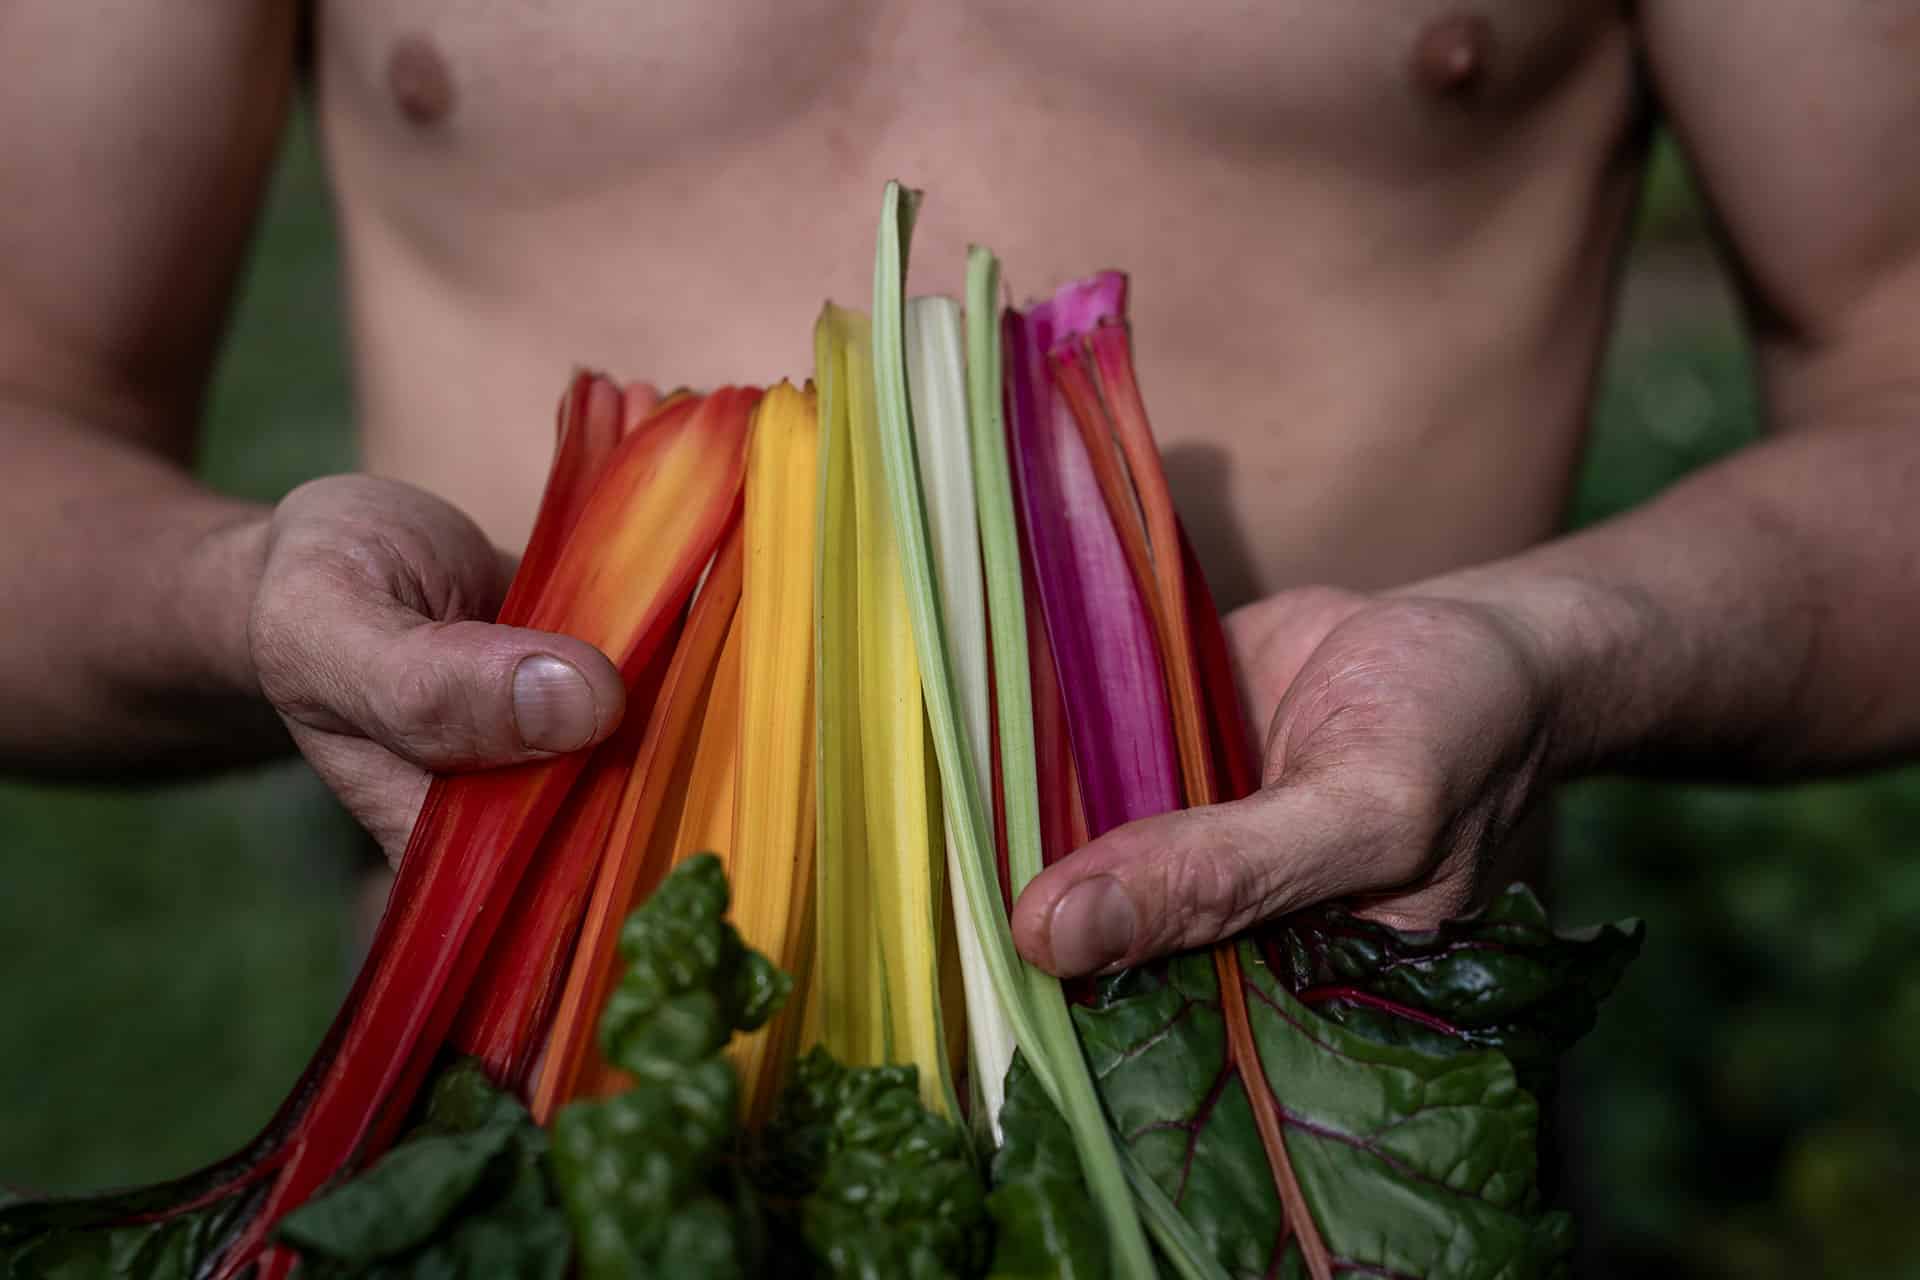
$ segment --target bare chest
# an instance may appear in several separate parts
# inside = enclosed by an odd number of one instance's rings
[[[1621,0],[1191,0],[1182,3],[1106,0],[491,0],[319,0],[321,81],[332,101],[381,151],[426,164],[437,187],[465,176],[482,185],[510,170],[517,186],[551,197],[644,171],[785,142],[847,167],[901,135],[927,137],[929,121],[1009,132],[1050,113],[1100,114],[1140,135],[1311,158],[1336,153],[1344,166],[1444,163],[1526,116],[1620,15]]]
[[[806,375],[811,321],[823,296],[857,303],[870,289],[872,202],[888,177],[930,189],[915,241],[914,288],[956,293],[969,241],[995,246],[1018,296],[1109,264],[1133,274],[1135,329],[1178,491],[1209,563],[1247,565],[1229,596],[1296,580],[1387,582],[1536,537],[1553,522],[1598,338],[1609,253],[1631,196],[1632,53],[1623,0],[420,0],[315,0],[321,113],[346,246],[369,464],[453,496],[507,545],[523,534],[537,490],[553,387],[575,361],[691,386]],[[1427,476],[1433,507],[1409,504],[1400,474]],[[1503,509],[1449,498],[1497,486],[1510,496]],[[448,422],[469,447],[446,448]]]

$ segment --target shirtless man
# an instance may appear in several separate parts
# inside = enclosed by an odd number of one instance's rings
[[[865,299],[878,190],[891,175],[929,188],[914,285],[955,290],[967,237],[997,246],[1023,294],[1106,264],[1132,271],[1144,382],[1206,560],[1230,599],[1244,686],[1267,739],[1266,788],[1247,801],[1121,828],[1041,877],[1018,904],[1019,944],[1037,963],[1070,974],[1206,941],[1320,897],[1352,896],[1399,925],[1428,923],[1471,902],[1510,830],[1553,778],[1643,762],[1762,776],[1855,767],[1920,745],[1920,692],[1907,676],[1920,609],[1920,5],[1897,0],[1273,0],[1268,4],[821,0],[497,5],[467,0],[196,0],[15,0],[0,9],[0,529],[0,763],[65,770],[234,759],[291,739],[395,854],[432,770],[473,768],[579,747],[607,733],[622,709],[612,667],[580,642],[485,624],[541,488],[553,400],[573,362],[692,385],[805,374],[809,324],[821,298]],[[1611,525],[1549,543],[1568,491],[1656,99],[1690,147],[1738,259],[1760,352],[1773,437]],[[231,287],[297,78],[297,49],[310,22],[317,108],[344,238],[366,476],[319,480],[268,511],[205,493],[183,470]]]

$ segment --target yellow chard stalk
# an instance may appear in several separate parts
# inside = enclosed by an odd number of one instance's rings
[[[794,978],[795,993],[764,1029],[734,1042],[733,1058],[740,1069],[750,1124],[765,1121],[797,1044],[813,957],[815,836],[812,617],[820,434],[814,392],[784,383],[771,389],[758,405],[747,459],[745,520],[746,554],[740,617],[740,745],[732,818],[732,852],[727,865],[735,892],[732,919],[746,941]]]
[[[827,1047],[850,1062],[884,1061],[917,1066],[922,1100],[935,1113],[957,1117],[942,1010],[939,956],[944,909],[937,776],[928,743],[918,661],[887,494],[876,419],[870,326],[865,317],[829,307],[821,318],[817,341],[825,426],[821,555],[821,765],[820,952],[823,993],[822,1024]],[[866,938],[878,935],[879,987],[860,970],[873,968]]]

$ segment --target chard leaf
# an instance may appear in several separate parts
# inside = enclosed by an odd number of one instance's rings
[[[681,864],[648,902],[633,913],[622,932],[620,950],[629,967],[601,1015],[601,1045],[609,1061],[644,1083],[670,1084],[723,1049],[736,1030],[754,1030],[764,1024],[786,997],[792,983],[763,956],[746,947],[735,928],[723,918],[729,902],[727,880],[717,857],[702,853]]]
[[[1261,940],[1263,956],[1299,1000],[1326,1018],[1378,1043],[1405,1045],[1432,1053],[1454,1052],[1462,1044],[1498,1049],[1512,1062],[1523,1086],[1539,1100],[1552,1096],[1559,1057],[1593,1026],[1599,1008],[1639,949],[1643,931],[1637,921],[1560,935],[1552,931],[1545,908],[1527,887],[1515,884],[1475,919],[1450,922],[1430,934],[1406,934],[1338,912],[1322,910],[1296,917]]]
[[[1288,1154],[1337,1271],[1424,1277],[1428,1280],[1517,1279],[1564,1275],[1572,1240],[1571,1220],[1543,1204],[1537,1169],[1539,1110],[1499,1043],[1532,1053],[1542,1044],[1564,1047],[1578,1020],[1545,1020],[1539,1011],[1562,999],[1590,1013],[1638,944],[1637,927],[1554,935],[1532,898],[1511,893],[1488,912],[1435,934],[1404,937],[1332,911],[1239,944],[1239,970],[1265,1080],[1239,1081],[1228,1050],[1217,969],[1204,954],[1191,954],[1109,979],[1075,1016],[1109,1112],[1131,1154],[1179,1209],[1223,1269],[1236,1277],[1280,1274],[1299,1266],[1297,1246],[1288,1239],[1245,1087],[1265,1090],[1278,1104]],[[1494,962],[1524,996],[1511,1003],[1482,993],[1482,1024],[1442,1033],[1443,1013],[1474,1013],[1474,967]],[[1362,995],[1391,990],[1396,1009],[1350,997],[1350,1025],[1319,1014],[1300,1001],[1328,974]]]
[[[0,1277],[13,1280],[190,1280],[200,1274],[204,1264],[217,1256],[247,1213],[251,1197],[236,1194],[199,1211],[148,1222],[86,1222],[65,1212],[78,1207],[75,1201],[27,1202],[0,1206]]]
[[[643,1083],[629,1092],[602,1101],[572,1103],[560,1110],[553,1125],[553,1170],[578,1249],[580,1274],[588,1280],[665,1276],[719,1278],[752,1275],[752,1214],[743,1210],[725,1162],[733,1137],[739,1085],[730,1064],[717,1053],[683,1070],[676,1081]]]
[[[1005,1141],[992,1160],[992,1191],[986,1202],[995,1224],[995,1242],[990,1275],[997,1280],[1100,1280],[1112,1272],[1101,1216],[1087,1193],[1073,1132],[1053,1106],[1024,1058],[1016,1055],[1006,1078],[1003,1116]]]
[[[778,1183],[768,1190],[799,1196],[798,1221],[801,1244],[813,1274],[835,1277],[938,1277],[979,1275],[986,1263],[990,1232],[983,1191],[959,1125],[925,1109],[913,1066],[845,1067],[818,1047],[797,1063],[765,1138],[764,1168],[778,1171]]]
[[[547,1138],[518,1103],[492,1086],[477,1063],[464,1060],[445,1071],[437,1082],[423,1123],[359,1177],[307,1203],[281,1221],[276,1239],[301,1253],[303,1275],[317,1277],[522,1277],[528,1280],[559,1280],[566,1272],[571,1242],[545,1173]]]
[[[630,967],[602,1016],[601,1041],[610,1061],[636,1078],[637,1087],[610,1100],[572,1103],[559,1111],[553,1126],[553,1174],[578,1246],[580,1273],[589,1280],[616,1277],[725,1277],[751,1275],[757,1255],[757,1211],[726,1165],[738,1123],[739,1083],[723,1052],[734,1032],[761,1027],[786,995],[789,982],[724,920],[729,898],[724,873],[713,855],[698,855],[679,866],[628,920],[620,945]]]

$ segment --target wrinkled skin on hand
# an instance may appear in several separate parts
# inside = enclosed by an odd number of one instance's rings
[[[1538,640],[1515,614],[1483,603],[1412,595],[1373,596],[1313,588],[1283,594],[1237,611],[1227,623],[1249,723],[1262,729],[1262,787],[1245,800],[1138,821],[1110,832],[1036,878],[1015,907],[1015,937],[1027,958],[1062,976],[1095,972],[1218,941],[1264,920],[1325,900],[1345,899],[1358,913],[1403,930],[1423,930],[1460,914],[1502,883],[1503,845],[1540,790],[1551,737],[1552,689]]]
[[[540,759],[596,743],[616,726],[625,703],[620,674],[603,654],[576,638],[492,624],[512,575],[512,564],[463,513],[419,489],[370,477],[342,476],[314,481],[293,491],[277,507],[266,530],[264,566],[248,625],[254,676],[309,762],[396,862],[403,850],[433,773],[465,771]]]

